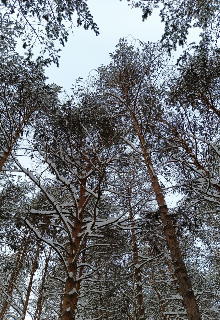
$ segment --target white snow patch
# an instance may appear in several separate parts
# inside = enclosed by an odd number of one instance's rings
[[[70,295],[74,295],[72,294],[77,293],[76,288],[74,288],[67,294]]]

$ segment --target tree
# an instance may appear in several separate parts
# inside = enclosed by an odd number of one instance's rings
[[[0,173],[10,157],[11,153],[18,147],[18,143],[23,134],[25,129],[30,128],[31,125],[35,117],[42,117],[45,112],[49,109],[52,110],[57,103],[58,95],[60,88],[55,85],[48,85],[45,83],[47,78],[44,74],[44,61],[40,59],[36,62],[30,61],[20,56],[11,49],[10,51],[6,51],[4,41],[1,44],[5,55],[1,55],[0,62],[0,75],[1,79],[0,88],[0,149],[1,153],[0,160]]]
[[[136,138],[136,146],[128,141],[128,145],[132,146],[135,151],[143,157],[151,182],[155,195],[166,239],[168,249],[170,253],[183,300],[187,313],[189,319],[201,319],[201,317],[192,287],[180,249],[171,215],[167,207],[161,185],[153,163],[153,157],[152,152],[156,149],[153,145],[154,140],[154,136],[151,131],[152,124],[151,118],[156,118],[162,111],[158,96],[159,88],[157,89],[155,76],[159,69],[162,53],[160,49],[156,51],[149,45],[145,45],[142,53],[132,47],[127,45],[125,40],[121,40],[118,45],[115,53],[111,55],[112,61],[109,66],[99,68],[99,77],[97,81],[98,90],[101,92],[102,98],[105,103],[105,108],[109,107],[122,127],[126,118],[126,130],[128,127]]]
[[[39,155],[53,175],[55,184],[52,189],[46,181],[42,181],[41,175],[35,176],[28,170],[23,168],[16,160],[18,166],[36,185],[41,191],[47,202],[47,209],[31,209],[30,214],[39,216],[38,226],[35,227],[28,217],[22,217],[25,222],[35,234],[37,238],[53,248],[61,260],[65,271],[65,292],[62,304],[62,320],[75,319],[81,283],[84,276],[84,269],[88,273],[91,267],[86,263],[87,239],[98,237],[99,229],[115,221],[111,218],[106,221],[99,213],[99,205],[101,197],[102,183],[105,176],[106,168],[113,160],[117,152],[111,141],[115,134],[113,129],[103,127],[102,120],[105,124],[108,119],[104,113],[98,113],[82,107],[77,107],[72,101],[68,101],[63,107],[52,116],[52,113],[35,133],[36,142],[35,147]],[[39,230],[43,217],[48,218],[48,234],[40,234]],[[51,232],[58,229],[54,240],[51,239]],[[57,192],[51,193],[54,187]]]
[[[149,17],[152,13],[155,8],[161,7],[160,12],[161,22],[165,23],[164,33],[161,40],[164,46],[170,53],[172,49],[177,49],[177,45],[182,46],[186,43],[189,30],[192,27],[201,27],[203,34],[208,32],[212,34],[213,41],[217,41],[219,37],[219,25],[218,20],[219,8],[220,4],[219,0],[204,1],[202,0],[195,1],[191,0],[183,1],[176,1],[174,0],[170,1],[158,0],[156,1],[136,0],[132,2],[132,7],[138,8],[142,8],[143,13],[142,17],[143,21]]]
[[[83,26],[86,30],[90,28],[98,35],[99,31],[97,24],[93,22],[93,17],[90,12],[86,1],[81,0],[61,1],[57,0],[52,2],[43,0],[35,1],[30,0],[26,1],[25,0],[19,1],[2,0],[1,10],[2,8],[1,20],[3,24],[7,23],[11,24],[16,14],[15,28],[23,31],[20,35],[23,42],[23,48],[31,52],[36,42],[41,45],[42,54],[49,53],[50,59],[51,59],[58,64],[58,55],[59,49],[55,48],[54,42],[58,40],[63,47],[66,41],[67,43],[69,32],[67,24],[73,25],[72,18],[75,12],[77,15],[77,26]],[[3,29],[1,29],[1,38],[8,41],[7,36],[3,33]]]

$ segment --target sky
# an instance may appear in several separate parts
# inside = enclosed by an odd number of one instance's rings
[[[120,38],[137,39],[145,42],[150,41],[156,42],[161,39],[165,25],[160,20],[159,13],[159,9],[155,9],[152,15],[144,23],[142,20],[142,10],[139,8],[131,8],[128,4],[127,0],[88,0],[88,4],[92,15],[100,30],[100,35],[96,36],[93,30],[86,30],[82,27],[75,27],[72,35],[71,33],[66,46],[62,49],[59,68],[53,65],[46,69],[46,74],[49,78],[48,83],[53,82],[63,87],[68,93],[72,93],[70,89],[75,82],[78,77],[86,78],[92,72],[102,64],[108,64],[110,61],[109,53],[114,52],[115,48]],[[189,43],[199,38],[199,30],[193,29],[189,35]],[[179,49],[177,55],[182,51]]]
[[[54,65],[50,66],[46,71],[47,76],[49,76],[49,82],[52,81],[63,87],[69,92],[72,85],[78,77],[87,78],[88,74],[102,64],[106,64],[110,62],[109,53],[114,51],[114,49],[121,37],[128,37],[142,40],[143,41],[154,41],[160,39],[163,31],[163,27],[159,20],[154,18],[158,15],[158,11],[146,22],[142,22],[141,16],[142,12],[139,8],[133,9],[129,6],[127,0],[89,0],[88,3],[91,13],[100,30],[100,34],[96,36],[93,30],[86,30],[82,27],[75,27],[73,31],[75,34],[71,34],[66,45],[62,50],[58,68]]]

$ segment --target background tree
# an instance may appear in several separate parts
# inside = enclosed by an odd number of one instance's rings
[[[41,54],[49,53],[49,60],[58,64],[58,52],[61,50],[55,47],[54,43],[57,39],[63,47],[66,41],[67,43],[68,36],[73,23],[72,18],[75,12],[77,15],[77,26],[83,26],[86,30],[90,28],[98,35],[99,31],[97,24],[93,22],[93,17],[90,12],[86,1],[81,0],[61,1],[57,0],[52,2],[48,1],[22,1],[9,1],[1,0],[1,21],[4,25],[6,23],[11,25],[16,16],[14,26],[16,30],[21,29],[22,31],[20,37],[23,43],[23,48],[31,52],[36,43],[41,46]],[[1,28],[1,38],[8,41],[8,37],[6,37]]]
[[[158,116],[162,111],[161,104],[158,93],[162,90],[157,85],[158,76],[156,76],[160,70],[162,52],[146,45],[141,55],[139,49],[135,50],[132,46],[128,47],[125,41],[121,40],[115,53],[111,55],[112,61],[108,66],[99,69],[99,76],[98,80],[101,85],[102,92],[106,106],[108,104],[112,111],[114,107],[116,118],[119,113],[118,119],[122,121],[120,125],[125,125],[124,121],[125,117],[127,121],[126,127],[130,129],[136,137],[136,151],[142,156],[146,166],[146,169],[149,175],[159,210],[168,249],[171,255],[172,261],[182,297],[187,313],[188,319],[202,319],[199,310],[182,255],[171,216],[167,207],[159,178],[154,168],[154,158],[152,154],[155,150],[154,143],[156,142],[153,134],[150,129],[149,123],[153,114]]]
[[[195,1],[191,0],[184,1],[168,0],[170,1],[158,0],[154,1],[136,0],[132,2],[132,7],[138,8],[142,8],[143,12],[142,17],[143,21],[151,15],[154,9],[160,7],[160,12],[161,22],[165,23],[164,33],[161,40],[163,45],[170,53],[172,49],[177,49],[177,45],[182,46],[186,43],[190,27],[198,27],[202,29],[202,33],[203,37],[208,32],[211,36],[214,43],[219,39],[219,24],[218,20],[219,16],[219,10],[220,4],[219,0],[204,1],[202,0]]]
[[[25,128],[27,134],[27,129],[33,122],[36,117],[41,117],[44,113],[50,109],[52,111],[58,100],[59,87],[55,85],[48,85],[45,83],[47,78],[44,74],[44,61],[40,60],[36,62],[30,61],[19,55],[12,49],[9,51],[4,50],[4,40],[1,48],[4,52],[0,59],[0,75],[1,79],[0,90],[0,150],[1,154],[0,159],[0,173],[10,157],[11,153],[18,147],[18,143],[24,133]]]

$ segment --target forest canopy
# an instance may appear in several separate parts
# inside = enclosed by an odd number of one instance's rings
[[[95,74],[86,80],[78,79],[70,96],[60,98],[61,86],[48,83],[45,71],[50,61],[58,62],[57,50],[53,42],[58,39],[63,44],[67,39],[67,21],[72,22],[73,12],[77,12],[77,23],[86,29],[91,28],[98,34],[98,27],[93,21],[87,2],[80,1],[2,1],[0,56],[0,291],[0,319],[69,320],[97,319],[104,320],[216,320],[220,318],[220,246],[219,242],[220,182],[220,137],[219,133],[220,113],[219,103],[220,83],[220,50],[214,33],[218,30],[219,1],[184,1],[185,7],[174,1],[133,1],[132,6],[142,8],[144,20],[151,13],[155,5],[162,3],[161,16],[165,23],[165,31],[162,41],[145,43],[138,40],[129,41],[121,37],[110,57],[110,62],[97,68]],[[192,20],[203,29],[200,44],[188,46],[176,63],[171,59],[170,52],[185,41]],[[33,56],[33,33],[39,40],[44,29],[43,50],[36,60]],[[16,50],[16,40],[19,36],[26,43],[29,54],[23,57]],[[32,17],[40,22],[41,31],[31,28]],[[22,153],[29,157],[28,168],[21,160]],[[167,199],[181,197],[172,208]],[[50,58],[44,56],[51,47]],[[203,9],[210,13],[206,18]]]

